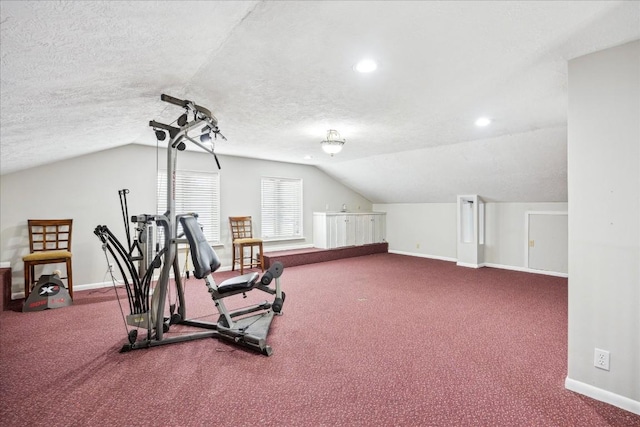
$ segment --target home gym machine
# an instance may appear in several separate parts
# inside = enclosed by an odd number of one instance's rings
[[[123,245],[105,225],[98,225],[94,231],[102,243],[102,247],[113,278],[112,259],[116,264],[127,292],[130,314],[124,317],[129,342],[122,347],[121,352],[208,337],[225,339],[268,356],[272,354],[272,348],[265,343],[273,317],[281,314],[286,294],[281,291],[280,277],[284,271],[281,262],[274,263],[261,277],[255,272],[228,279],[217,285],[211,274],[221,267],[220,261],[212,247],[208,244],[194,213],[175,215],[175,174],[178,152],[186,148],[185,140],[191,142],[214,156],[218,169],[220,165],[213,149],[200,143],[221,136],[217,120],[210,111],[187,100],[182,100],[163,94],[160,100],[182,107],[185,111],[177,120],[178,127],[153,121],[148,124],[154,129],[158,141],[164,141],[169,134],[167,153],[167,210],[163,215],[147,214],[132,216],[130,221],[136,224],[137,238],[131,242],[126,195],[129,191],[124,189],[119,192],[125,225],[127,244]],[[178,258],[178,245],[188,243],[196,279],[203,279],[217,310],[217,323],[187,319],[184,291]],[[231,311],[225,306],[225,298],[239,294],[244,294],[253,290],[260,290],[272,296],[272,300]],[[163,244],[153,244],[153,235],[156,228],[163,230]],[[170,288],[175,288],[176,302],[169,301]],[[158,281],[153,285],[154,271],[159,268]],[[199,133],[199,142],[188,134],[194,131]],[[146,329],[146,337],[139,338],[137,332]],[[175,328],[179,330],[177,334],[169,335]],[[184,234],[178,235],[180,224]]]

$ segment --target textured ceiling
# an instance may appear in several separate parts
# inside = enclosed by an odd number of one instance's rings
[[[1,1],[1,170],[3,174],[120,145],[135,143],[156,145],[154,134],[148,126],[149,119],[174,121],[180,110],[159,101],[160,93],[191,100],[212,110],[227,140],[216,143],[216,153],[315,165],[375,202],[454,202],[456,194],[478,194],[493,201],[566,201],[567,60],[640,38],[640,2],[595,1],[513,2],[332,2],[222,2],[83,2]],[[347,142],[343,151],[332,158],[322,152],[319,145],[329,128],[339,130]],[[364,56],[377,60],[379,69],[367,75],[354,72],[351,67]],[[478,128],[472,123],[482,114],[495,120],[488,128]]]

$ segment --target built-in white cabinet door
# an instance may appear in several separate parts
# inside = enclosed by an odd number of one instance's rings
[[[370,243],[370,226],[371,228],[370,219],[370,215],[358,215],[355,219],[356,224],[356,228],[355,245],[361,245]]]
[[[346,215],[335,215],[338,219],[338,223],[341,224],[340,234],[338,240],[338,247],[348,246],[352,246],[356,244],[356,216],[354,215],[344,214]]]
[[[386,217],[383,213],[378,215],[372,215],[371,221],[372,223],[371,232],[372,234],[371,239],[371,243],[380,243],[386,241]]]
[[[336,216],[329,216],[325,218],[328,225],[329,235],[328,234],[327,244],[326,248],[334,248],[339,247],[340,243],[340,237],[343,232],[343,222]]]
[[[333,248],[384,242],[386,225],[385,214],[377,213],[368,214],[364,213],[314,213],[314,229],[313,233],[314,237],[314,246],[318,248]]]

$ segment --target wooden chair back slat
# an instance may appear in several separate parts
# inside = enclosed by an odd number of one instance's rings
[[[28,223],[30,246],[30,253],[45,251],[58,250],[64,250],[71,251],[72,219],[61,219],[49,220],[29,219]]]
[[[232,239],[253,238],[252,231],[252,216],[243,216],[241,217],[229,217],[232,235]]]

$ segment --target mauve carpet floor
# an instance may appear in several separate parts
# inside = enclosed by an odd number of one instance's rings
[[[275,317],[268,341],[275,353],[269,358],[212,338],[123,353],[118,351],[126,341],[125,329],[113,289],[77,292],[74,306],[35,313],[3,312],[0,316],[0,384],[1,426],[537,426],[640,426],[640,416],[565,390],[564,385],[567,368],[567,279],[487,268],[477,270],[458,267],[453,263],[391,254],[377,254],[285,269],[281,282],[287,295],[282,317]],[[188,316],[212,319],[213,305],[202,282],[192,278],[186,284]],[[268,295],[255,291],[245,300],[237,299],[230,305],[238,306]],[[218,282],[238,273],[226,272],[215,275]]]

